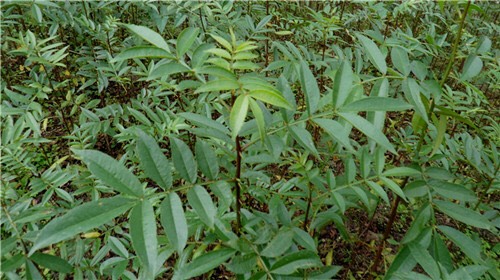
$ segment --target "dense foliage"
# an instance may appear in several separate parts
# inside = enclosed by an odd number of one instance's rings
[[[498,46],[500,4],[493,2],[467,2],[211,1],[34,1],[1,1],[1,240],[1,276],[6,279],[230,279],[375,279],[500,279],[498,256],[499,202],[499,97],[500,53]]]

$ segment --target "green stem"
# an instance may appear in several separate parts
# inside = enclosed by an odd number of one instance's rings
[[[472,2],[468,1],[461,19],[458,31],[454,42],[452,47],[452,51],[446,68],[442,79],[440,83],[441,87],[444,85],[451,71],[451,69],[453,65],[460,40],[462,35],[464,25],[468,12],[471,3]]]
[[[443,87],[449,75],[455,59],[457,48],[458,50],[458,45],[460,41],[465,21],[470,5],[470,0],[466,6],[460,22],[459,29],[452,47],[452,52],[449,58],[449,61],[444,74],[440,83],[440,86]],[[426,122],[420,133],[419,141],[417,145],[415,157],[416,155],[417,159],[420,155],[420,151],[424,141],[426,130],[427,132],[428,125]],[[430,107],[428,113],[428,119],[430,120],[432,116],[435,106],[435,102],[431,98],[430,103]]]
[[[258,258],[261,265],[267,276],[267,279],[272,280],[274,280],[274,278],[269,269],[262,258],[260,254],[258,249],[253,245],[254,243],[248,240],[247,241],[248,243]]]
[[[305,119],[301,119],[293,122],[288,123],[268,132],[267,135],[270,135],[278,132],[282,130],[287,129],[289,125],[294,125],[312,120],[316,118],[320,118],[334,116],[336,112],[329,111],[329,112],[322,113],[317,115],[309,116],[309,117]],[[257,137],[250,141],[244,146],[242,148],[243,151],[247,149],[250,146],[260,141],[261,141],[261,139],[259,135],[258,137]]]
[[[383,249],[392,229],[393,224],[397,213],[397,209],[401,200],[399,196],[395,200],[392,207],[387,226],[384,232],[382,240],[377,249],[374,261],[371,267],[371,271],[374,273],[379,269],[379,265],[382,258],[382,253]],[[440,84],[442,88],[450,73],[456,54],[461,37],[465,21],[470,5],[470,1],[468,1],[464,13],[461,19],[459,29],[452,48],[452,52],[449,58],[449,61],[443,77]],[[418,159],[420,153],[424,140],[425,136],[425,132],[428,126],[427,122],[422,129],[419,137],[419,141],[415,150],[415,154]],[[431,99],[428,114],[429,120],[434,112],[435,102]],[[403,189],[409,181],[409,177],[406,177],[401,187]],[[373,273],[371,277],[373,278]]]
[[[20,241],[21,245],[21,249],[23,253],[23,254],[27,255],[27,247],[19,231],[18,230],[16,225],[12,219],[5,205],[2,205],[2,208],[5,216],[9,222],[14,231],[17,238]]]
[[[474,210],[478,210],[477,209],[489,190],[493,184],[497,176],[498,172],[500,168],[500,164],[496,167],[495,171],[489,181],[488,184],[482,193],[479,195],[477,204],[475,205]]]

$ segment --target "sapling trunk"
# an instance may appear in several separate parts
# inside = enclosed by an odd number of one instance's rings
[[[382,258],[382,252],[385,244],[390,234],[395,218],[397,214],[397,209],[399,205],[401,197],[397,196],[393,204],[386,229],[385,229],[383,237],[381,242],[377,248],[376,255],[372,266],[371,267],[371,272],[376,273],[379,269],[380,262]],[[461,37],[464,24],[470,5],[470,0],[466,6],[460,22],[459,30],[458,31],[453,45],[452,50],[446,70],[442,79],[440,85],[443,86],[447,79],[452,67],[458,46]],[[427,129],[427,123],[422,129],[419,136],[419,140],[417,146],[415,150],[415,154],[417,161],[420,157],[420,152],[422,148],[425,137],[425,132]],[[430,106],[429,110],[427,114],[430,120],[434,110],[435,104],[434,100],[430,99]],[[404,189],[409,180],[409,177],[405,177],[403,184],[401,185],[401,189]],[[370,277],[373,279],[373,273]]]
[[[241,173],[241,155],[242,151],[241,147],[240,138],[241,137],[237,136],[235,142],[236,140],[236,171],[235,178],[236,200],[236,216],[237,221],[236,228],[237,233],[240,234],[241,228],[241,187],[240,183]]]
[[[304,221],[303,228],[304,231],[307,231],[308,224],[309,222],[309,214],[312,202],[312,187],[310,182],[308,187],[309,193],[307,203],[307,204]]]
[[[390,234],[397,214],[397,210],[400,202],[401,200],[399,196],[396,196],[396,197],[393,203],[389,217],[389,220],[383,234],[383,237],[377,248],[376,254],[374,260],[371,270],[374,273],[378,271],[379,269],[380,262],[382,259],[382,252],[385,246],[385,244]],[[409,177],[406,177],[400,188],[403,189],[407,184],[409,180]],[[373,274],[372,277],[373,279]]]

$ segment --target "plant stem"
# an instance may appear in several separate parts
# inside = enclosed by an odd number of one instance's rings
[[[265,62],[264,66],[266,69],[269,65],[269,43],[268,34],[266,31],[265,48]],[[266,15],[269,15],[269,0],[267,0],[266,3]],[[268,77],[269,73],[269,71],[266,71],[265,74],[266,77]]]
[[[478,210],[477,209],[489,190],[493,184],[495,180],[497,175],[500,168],[500,164],[496,167],[495,171],[489,181],[488,184],[482,193],[479,194],[478,201],[476,205],[474,206],[474,210]]]
[[[21,234],[17,228],[16,224],[15,224],[10,215],[5,205],[2,205],[2,208],[5,216],[9,222],[15,233],[17,238],[21,244],[21,249],[23,252],[23,254],[27,255],[28,252],[26,244],[25,244]]]
[[[72,122],[71,118],[67,117],[65,113],[65,108],[61,108],[60,112],[61,112],[62,119],[62,123],[63,123],[68,133],[71,134],[72,132],[70,126],[73,127],[73,120]],[[45,69],[45,73],[46,73],[49,85],[53,93],[57,91],[56,90],[52,82],[52,77],[48,69]],[[61,92],[61,96],[64,100],[64,96],[62,92],[58,89],[57,92]],[[38,54],[40,58],[42,56]],[[68,123],[69,120],[69,125]]]
[[[312,192],[313,192],[311,183],[310,182],[308,186],[309,192],[308,197],[307,206],[305,214],[304,222],[303,226],[303,230],[307,232],[308,231],[307,229],[309,221],[309,214],[312,202]]]
[[[204,33],[206,33],[206,29],[204,23],[202,15],[202,10],[203,6],[201,7],[200,7],[198,11],[199,11],[199,17],[202,27]]]
[[[328,31],[324,30],[323,33],[323,39],[322,54],[322,60],[324,63],[325,59],[325,54],[327,46],[326,47],[326,42],[327,38],[326,33]]]
[[[345,3],[347,2],[343,1],[342,1],[340,5],[341,5],[341,10],[340,21],[342,21],[345,7]]]
[[[443,87],[451,71],[458,47],[461,37],[465,21],[470,5],[470,1],[468,1],[463,14],[460,22],[459,29],[455,38],[452,48],[452,52],[449,58],[448,64],[445,71],[439,86]],[[420,152],[421,148],[423,144],[426,131],[428,127],[428,123],[425,123],[423,128],[422,128],[416,150],[415,155],[418,159]],[[428,119],[430,120],[432,116],[434,110],[435,104],[434,100],[430,99],[430,106],[428,114]]]
[[[472,2],[468,1],[461,19],[458,31],[453,44],[451,54],[449,58],[448,64],[446,68],[442,79],[440,83],[441,87],[444,85],[451,71],[458,47],[462,34],[463,28],[468,12],[471,3]]]
[[[235,143],[236,161],[235,166],[236,164],[236,170],[234,180],[235,184],[236,196],[235,208],[236,216],[236,232],[239,237],[241,230],[241,157],[243,150],[241,144],[241,138],[238,134],[235,139]],[[231,90],[231,107],[233,107],[236,99],[236,94],[235,90]]]
[[[373,272],[377,272],[379,267],[380,262],[382,259],[382,252],[386,242],[391,232],[395,219],[397,212],[398,207],[401,200],[399,196],[397,196],[393,203],[390,214],[388,223],[384,231],[383,237],[377,248],[377,249],[374,261],[372,266],[371,267],[371,271]],[[409,180],[409,177],[406,177],[403,182],[400,189],[404,189]],[[373,278],[373,275],[370,277]]]
[[[236,230],[239,236],[241,229],[241,187],[240,183],[241,171],[241,154],[242,152],[241,147],[240,138],[238,135],[236,138],[236,172],[235,177],[236,199],[236,213],[237,223]]]
[[[377,249],[374,261],[371,267],[371,272],[377,272],[382,258],[382,252],[385,244],[390,234],[397,213],[397,209],[401,200],[398,195],[395,200],[392,207],[388,223],[383,235],[383,238]],[[449,60],[445,73],[440,84],[442,88],[447,79],[450,73],[462,34],[463,28],[465,21],[470,5],[470,0],[466,6],[460,22],[459,29],[454,41],[451,54]],[[415,154],[418,160],[420,153],[424,140],[425,136],[425,132],[427,129],[427,122],[422,129],[420,134],[419,141],[415,150]],[[434,110],[435,104],[431,99],[428,115],[430,120]],[[403,190],[407,183],[408,183],[409,177],[406,177],[401,187]],[[370,277],[373,279],[373,273]]]
[[[254,247],[254,243],[246,239],[245,239],[248,243],[258,258],[258,259],[261,264],[263,269],[266,273],[267,274],[267,278],[265,279],[274,280],[274,278],[266,264],[262,258],[259,252],[255,246]]]

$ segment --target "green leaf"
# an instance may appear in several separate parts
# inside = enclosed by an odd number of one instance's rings
[[[285,226],[290,226],[292,225],[291,216],[283,202],[283,200],[277,195],[273,195],[273,196],[268,202],[269,213],[271,216],[276,218],[279,222]]]
[[[18,237],[14,235],[7,238],[4,238],[1,243],[0,252],[0,256],[2,257],[6,257],[6,255],[16,248],[17,248],[18,244],[17,245],[18,239]],[[17,219],[12,220],[15,222]]]
[[[249,91],[260,90],[271,91],[277,94],[277,95],[281,95],[281,92],[279,91],[271,84],[266,80],[260,77],[255,76],[248,74],[243,76],[242,75],[239,79],[239,83],[240,82],[243,88]]]
[[[201,186],[197,185],[189,190],[187,194],[188,201],[200,218],[200,220],[208,226],[208,227],[213,228],[215,217],[217,212],[209,193]]]
[[[232,258],[231,263],[225,266],[229,269],[229,270],[237,274],[244,274],[252,271],[253,269],[257,264],[257,256],[254,252],[249,254],[236,256]]]
[[[170,140],[172,155],[173,162],[176,169],[179,173],[181,177],[191,183],[195,182],[197,178],[197,165],[193,155],[190,149],[183,141],[178,139],[174,137],[171,137],[171,142]]]
[[[89,202],[76,207],[72,209],[62,216],[51,220],[38,234],[33,246],[30,251],[29,255],[32,255],[37,250],[58,242],[71,238],[78,234],[98,227],[106,223],[116,217],[124,213],[136,203],[136,200],[129,199],[120,196],[116,196],[111,198],[102,198],[97,201]]]
[[[467,81],[476,76],[481,72],[483,66],[483,62],[482,61],[478,56],[474,54],[470,54],[467,58],[464,64],[460,78],[462,80]]]
[[[421,171],[417,170],[413,168],[407,167],[394,167],[394,168],[387,170],[382,173],[382,175],[387,177],[392,176],[397,177],[416,176],[417,176],[421,175]]]
[[[209,43],[203,43],[199,45],[198,45],[193,52],[190,58],[191,58],[190,62],[189,62],[192,68],[197,69],[198,69],[204,65],[210,54],[206,52],[206,51],[214,47],[214,45]]]
[[[136,35],[140,37],[146,41],[161,49],[166,50],[164,51],[171,52],[167,43],[161,35],[145,26],[141,26],[130,24],[124,24],[124,26],[134,33]]]
[[[291,88],[289,83],[286,78],[282,75],[278,78],[277,87],[278,91],[282,93],[284,98],[287,100],[288,104],[290,104],[291,108],[296,108],[295,96]],[[280,111],[282,115],[285,122],[289,122],[290,120],[293,116],[293,112],[294,111],[290,110],[281,109]]]
[[[441,114],[439,115],[444,115],[449,116],[464,123],[478,131],[479,129],[469,118],[462,116],[454,111],[449,109],[442,106],[436,105],[435,108],[437,109],[436,112],[437,113]]]
[[[389,205],[390,205],[390,202],[387,194],[383,188],[378,184],[375,182],[370,181],[366,181],[367,185],[381,198]]]
[[[217,158],[211,146],[202,140],[198,139],[196,142],[195,147],[196,158],[198,165],[200,169],[207,178],[211,180],[215,180],[219,173],[219,165],[217,161]]]
[[[228,248],[223,248],[223,249],[212,251],[205,254],[195,259],[191,262],[185,265],[174,275],[174,279],[190,279],[203,274],[217,267],[234,255],[236,251],[232,249]]]
[[[275,34],[281,36],[290,35],[295,34],[291,31],[287,30],[284,30],[280,31],[275,31]]]
[[[139,121],[146,126],[152,126],[152,124],[151,122],[144,114],[137,110],[130,107],[127,108],[127,109],[131,114],[133,116]]]
[[[187,112],[182,112],[184,113],[179,113],[178,115],[191,122],[197,125],[198,126],[207,128],[211,129],[215,129],[225,134],[229,134],[229,130],[223,125],[220,123],[205,116],[198,114]]]
[[[469,202],[473,202],[477,201],[477,197],[473,191],[466,188],[465,186],[444,181],[431,179],[428,183],[438,194],[446,198],[462,201]]]
[[[373,124],[369,122],[365,119],[357,115],[350,113],[338,113],[340,117],[341,117],[358,129],[361,132],[373,140],[381,146],[393,153],[397,155],[397,153],[393,146],[382,132],[376,128]]]
[[[385,279],[393,279],[394,274],[398,274],[411,271],[415,266],[417,262],[412,256],[412,255],[408,246],[404,246],[402,249],[401,248],[396,256],[396,257],[391,264],[385,275]]]
[[[175,62],[172,62],[164,64],[158,66],[152,71],[150,75],[148,75],[148,80],[151,80],[156,79],[162,77],[166,77],[173,74],[188,72],[190,71],[190,69],[183,65],[179,63]]]
[[[346,204],[345,200],[342,195],[335,191],[332,193],[333,197],[332,197],[335,203],[338,207],[340,210],[342,214],[344,214],[346,210]]]
[[[129,222],[130,222],[130,234],[132,242],[132,245],[138,256],[141,262],[146,269],[149,277],[153,277],[156,270],[156,261],[158,257],[157,247],[158,247],[156,223],[156,219],[153,207],[148,199],[146,199],[132,209]]]
[[[309,116],[311,116],[317,111],[320,98],[320,93],[316,78],[311,71],[308,64],[302,60],[300,62],[300,70],[299,74],[301,87],[306,99],[306,105]]]
[[[44,278],[41,274],[37,267],[28,259],[26,259],[26,279],[29,280],[43,280]]]
[[[367,54],[369,59],[372,63],[381,73],[385,75],[387,71],[387,66],[385,61],[385,57],[381,52],[377,45],[370,39],[360,34],[356,34],[356,37],[359,39]]]
[[[160,207],[160,217],[161,223],[169,240],[171,245],[175,248],[180,255],[186,245],[188,237],[188,230],[187,223],[181,201],[179,197],[176,193],[170,193],[163,201]]]
[[[169,162],[161,150],[154,138],[140,131],[139,136],[137,143],[137,149],[141,167],[144,171],[147,176],[156,182],[159,186],[165,190],[171,188],[172,184],[172,179],[170,163]]]
[[[233,80],[222,79],[218,79],[218,80],[209,81],[198,88],[195,92],[196,93],[206,92],[219,91],[226,91],[235,90],[239,88],[240,86],[238,82]]]
[[[299,144],[310,152],[317,157],[319,157],[319,154],[314,144],[311,134],[305,129],[296,125],[292,126],[289,126],[289,130],[292,136]]]
[[[345,102],[348,97],[352,87],[353,79],[353,74],[350,62],[345,60],[344,60],[337,71],[334,78],[333,85],[332,93],[333,99],[333,105],[335,109],[341,107]]]
[[[246,41],[236,46],[235,53],[243,52],[253,50],[257,48],[256,43],[252,41]],[[270,17],[272,17],[271,15]]]
[[[266,137],[265,126],[265,121],[263,112],[261,108],[257,102],[254,99],[250,98],[249,101],[251,102],[249,102],[251,109],[256,121],[261,141],[264,141]]]
[[[410,64],[407,52],[403,49],[399,47],[393,47],[391,51],[391,59],[393,63],[397,70],[401,72],[404,76],[408,76],[409,75],[411,71]]]
[[[420,93],[420,87],[417,83],[413,78],[408,78],[403,81],[402,85],[403,91],[405,94],[406,99],[408,100],[410,104],[414,106],[416,113],[418,113],[420,117],[422,117],[427,124],[429,122],[427,112],[425,107],[422,101]]]
[[[490,229],[491,224],[487,218],[479,213],[470,209],[464,207],[460,205],[448,201],[436,200],[435,199],[434,203],[438,208],[442,212],[447,215],[457,220],[469,225],[480,228],[485,229]]]
[[[37,23],[41,24],[43,20],[43,15],[41,10],[39,6],[35,4],[32,4],[31,7],[33,15],[37,22]]]
[[[387,77],[379,80],[374,84],[370,93],[370,97],[387,97],[388,95],[390,85]],[[386,112],[382,111],[368,111],[366,114],[366,119],[375,126],[375,128],[379,130],[383,130],[386,119]],[[369,140],[370,150],[374,150],[376,144],[373,140]]]
[[[390,179],[389,179],[385,177],[380,177],[380,179],[384,184],[387,187],[393,192],[403,199],[403,200],[407,201],[407,199],[403,191],[400,186]]]
[[[95,176],[111,188],[124,194],[140,197],[143,196],[143,189],[141,184],[137,177],[123,165],[111,157],[99,151],[91,150],[72,150],[75,154],[82,158],[82,159],[94,176]]]
[[[62,273],[72,273],[73,271],[73,266],[70,264],[65,260],[59,257],[53,255],[41,253],[39,252],[35,252],[30,258],[31,260],[41,266],[49,269],[53,271],[56,271]]]
[[[291,110],[292,108],[286,100],[281,94],[275,90],[271,90],[259,89],[261,90],[256,90],[250,91],[248,95],[254,98],[275,106]]]
[[[276,235],[260,253],[262,256],[269,257],[277,257],[281,255],[287,251],[292,245],[293,235],[294,237],[294,232],[289,228],[282,228]]]
[[[213,54],[219,57],[223,58],[227,60],[231,60],[231,54],[227,51],[223,49],[219,48],[213,48],[206,51],[207,52],[211,54]]]
[[[4,273],[12,271],[20,267],[25,261],[25,259],[24,254],[19,253],[7,259],[2,260],[1,264],[2,272]]]
[[[468,265],[466,266],[462,266],[455,270],[449,275],[448,279],[459,280],[466,280],[483,279],[487,279],[489,278],[482,277],[484,273],[488,271],[489,270],[491,271],[489,267],[481,265]],[[498,275],[494,275],[496,276],[490,276],[494,279],[498,279]]]
[[[205,74],[214,76],[223,79],[230,80],[236,82],[237,82],[237,79],[234,73],[228,70],[218,66],[207,66],[197,70],[196,72],[200,74]]]
[[[419,244],[417,243],[410,243],[409,246],[412,255],[419,264],[421,265],[425,272],[429,274],[432,278],[433,279],[441,279],[440,275],[440,271],[438,266],[436,262],[426,249]]]
[[[171,59],[175,57],[168,52],[160,48],[155,47],[151,46],[137,46],[126,49],[119,54],[110,61],[112,62],[116,62],[129,59],[140,58],[164,58]]]
[[[357,186],[353,186],[352,189],[356,195],[360,198],[361,202],[367,207],[371,206],[370,205],[370,201],[368,200],[367,191]]]
[[[293,230],[294,234],[293,238],[296,243],[301,246],[307,250],[317,253],[317,247],[315,242],[311,235],[305,231],[297,227],[294,227]]]
[[[317,124],[324,130],[326,131],[331,138],[339,142],[339,143],[350,151],[354,151],[354,149],[350,143],[349,132],[346,128],[336,121],[329,119],[316,118],[318,119],[313,119],[313,121]]]
[[[113,252],[122,257],[127,258],[129,257],[129,253],[128,251],[123,244],[118,238],[111,236],[108,239],[108,245],[111,249]]]
[[[212,34],[209,35],[222,46],[228,50],[226,51],[232,52],[232,47],[230,43],[225,39],[219,36]]]
[[[287,255],[282,258],[280,258],[277,262],[273,264],[271,268],[271,272],[276,274],[287,275],[294,273],[296,270],[316,267],[320,267],[323,265],[320,259],[316,253],[306,250],[294,252]]]
[[[434,124],[437,130],[437,135],[434,141],[433,148],[431,154],[428,156],[431,157],[438,151],[441,146],[442,141],[443,142],[446,131],[448,118],[444,115],[440,115],[440,116],[439,120],[437,124],[435,122]]]
[[[476,49],[477,54],[484,54],[490,51],[492,43],[492,42],[488,37],[484,36],[483,35],[480,39],[480,40],[477,45],[477,51]]]
[[[324,266],[316,270],[310,271],[306,271],[304,275],[304,276],[308,275],[308,279],[335,279],[335,277],[338,273],[339,271],[343,269],[343,267],[341,266]],[[298,279],[302,279],[304,278],[300,278]],[[295,278],[295,279],[299,280],[296,278]]]
[[[252,70],[259,69],[260,67],[259,65],[253,62],[249,61],[240,61],[233,62],[232,67],[233,69],[240,70]]]
[[[177,54],[179,58],[183,56],[189,49],[193,44],[195,40],[199,33],[199,28],[189,27],[188,27],[181,32],[177,39],[176,48]]]
[[[230,118],[230,125],[232,132],[232,138],[235,139],[242,127],[245,119],[247,115],[249,103],[249,99],[247,95],[243,94],[244,95],[239,95],[236,99],[231,109]]]
[[[432,242],[430,246],[431,253],[436,261],[445,268],[447,272],[451,272],[453,269],[453,263],[450,252],[449,253],[448,247],[443,240],[443,237],[439,234],[435,233],[432,237]],[[430,214],[429,217],[430,219]]]
[[[259,57],[260,56],[251,52],[238,52],[233,58],[233,60],[251,60]]]
[[[385,97],[368,97],[361,99],[348,104],[339,109],[343,112],[350,111],[402,111],[413,108],[412,106],[404,101],[400,99],[391,98]]]
[[[474,241],[469,237],[463,233],[453,228],[446,226],[441,225],[437,227],[441,232],[457,246],[472,260],[477,263],[482,263],[481,250],[481,244]]]

